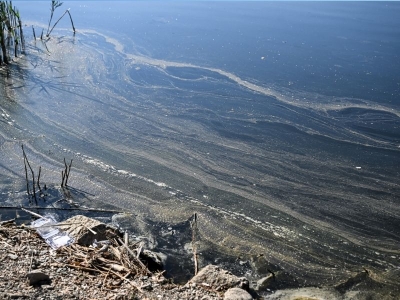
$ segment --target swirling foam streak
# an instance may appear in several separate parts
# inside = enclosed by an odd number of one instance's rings
[[[307,101],[307,94],[304,94],[303,100],[301,102],[299,97],[293,100],[293,96],[288,96],[293,93],[290,91],[275,91],[271,88],[266,88],[242,79],[238,76],[230,72],[220,69],[200,66],[188,63],[181,63],[152,58],[141,55],[130,54],[124,52],[124,46],[116,39],[93,30],[83,30],[79,32],[90,34],[94,34],[103,37],[105,41],[113,45],[115,50],[132,60],[132,64],[139,64],[162,68],[163,69],[170,67],[193,68],[210,71],[219,74],[252,91],[258,93],[274,98],[279,101],[298,107],[307,107],[325,112],[329,110],[338,110],[353,107],[369,109],[372,107],[376,110],[384,112],[390,112],[400,117],[400,111],[381,105],[360,99],[353,99],[358,103],[351,103],[351,107],[348,102],[331,104],[332,103],[326,103],[322,105],[319,103],[313,103],[313,101]],[[360,104],[361,101],[364,104]],[[285,92],[287,96],[284,95]]]
[[[106,172],[110,173],[114,175],[124,176],[139,179],[151,184],[169,191],[172,196],[183,195],[184,200],[190,201],[192,203],[206,208],[215,212],[220,213],[229,217],[233,217],[241,220],[247,223],[249,223],[253,226],[273,234],[275,236],[283,238],[288,238],[294,235],[295,233],[289,229],[283,226],[275,225],[269,222],[262,222],[246,215],[245,214],[232,211],[222,208],[214,206],[208,205],[193,197],[186,195],[181,191],[174,188],[162,182],[158,182],[140,175],[124,170],[115,168],[114,166],[105,163],[99,160],[86,155],[83,155],[79,153],[75,153],[74,155],[81,158],[85,163],[93,165],[97,167]],[[66,149],[62,149],[66,152],[73,152]]]

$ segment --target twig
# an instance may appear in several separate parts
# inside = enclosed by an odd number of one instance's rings
[[[80,208],[66,208],[48,207],[44,207],[34,206],[32,207],[28,207],[30,208],[44,210],[62,210],[71,211],[75,210],[80,211],[98,212],[111,213],[125,213],[124,211],[114,210],[104,210],[100,209]],[[14,206],[0,206],[0,209],[21,209],[21,210],[25,209],[25,207],[19,206],[20,207]]]
[[[90,271],[98,272],[103,273],[99,270],[86,267],[78,266],[69,264],[65,264],[66,266],[82,270],[89,271]]]
[[[43,216],[41,216],[41,215],[31,211],[22,207],[20,207],[20,209],[30,214],[39,218],[43,218]]]
[[[140,257],[141,251],[142,253],[143,243],[140,243],[139,246],[136,251],[137,252],[136,255],[137,259],[141,258]]]
[[[53,30],[60,20],[64,17],[66,13],[69,13],[69,9],[67,9],[64,13],[55,23],[51,29],[46,35],[48,38],[49,36]],[[73,24],[71,15],[69,14],[71,21],[74,33],[75,33],[75,29]]]
[[[36,37],[35,30],[32,24],[32,27],[34,39],[36,42]]]
[[[61,185],[62,187],[67,186],[70,172],[72,165],[72,158],[69,165],[68,166],[64,157],[64,171],[62,171],[62,181]]]
[[[61,227],[70,225],[75,224],[81,224],[81,222],[75,222],[71,223],[60,223],[48,225],[42,225],[34,228],[38,228],[53,227]]]
[[[68,177],[68,167],[66,163],[65,156],[64,158],[64,163],[65,167],[64,172],[64,177],[65,181],[64,181],[62,186],[66,186],[67,185]]]
[[[72,158],[71,161],[68,167],[66,164],[66,175],[65,186],[67,186],[70,172],[72,164]],[[65,158],[64,161],[65,163]]]
[[[98,234],[93,230],[87,226],[83,226],[88,230],[93,234],[96,235]]]
[[[24,159],[25,159],[27,164],[31,171],[32,175],[32,181],[33,195],[35,200],[36,206],[37,204],[36,192],[35,187],[35,181],[34,172],[29,162],[25,152],[24,149],[23,145],[21,145],[23,153]]]
[[[39,170],[38,175],[37,184],[40,191],[42,194],[42,190],[40,184],[40,180],[41,170],[41,166],[39,166]]]
[[[62,178],[61,187],[65,186],[64,185],[65,174],[64,171],[61,171]]]
[[[29,197],[30,195],[29,184],[28,175],[26,162],[25,157],[24,155],[24,161],[25,173],[26,177],[27,191]]]
[[[73,22],[72,17],[70,13],[69,9],[67,10],[70,18],[73,29],[74,35],[76,32]]]
[[[125,248],[126,248],[129,253],[133,257],[137,260],[138,263],[139,261],[140,266],[149,273],[148,269],[147,268],[140,259],[136,257],[132,250],[127,247],[122,241],[120,238],[117,238],[119,243]]]
[[[197,275],[198,271],[198,262],[197,255],[196,244],[195,233],[197,229],[197,215],[198,214],[194,213],[192,223],[191,221],[192,233],[192,248],[194,260],[195,275]]]
[[[127,247],[129,243],[129,238],[128,233],[126,230],[124,233],[124,243]]]
[[[3,221],[0,222],[0,227],[2,225],[11,223],[15,221],[15,218],[14,218],[12,219],[11,219]]]
[[[139,287],[123,276],[122,276],[119,274],[111,270],[111,268],[107,269],[101,266],[97,266],[100,268],[104,270],[106,270],[111,273],[117,276],[118,277],[122,280],[127,282],[133,287],[137,289],[138,291],[143,292],[140,287]]]
[[[110,268],[104,278],[103,283],[103,287],[105,285],[106,281],[107,278],[110,272],[111,268]]]

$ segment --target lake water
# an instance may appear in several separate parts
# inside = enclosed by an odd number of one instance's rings
[[[217,263],[256,280],[268,274],[268,269],[285,272],[293,279],[284,286],[333,286],[367,269],[373,276],[374,283],[399,291],[400,225],[400,56],[400,4],[390,2],[355,3],[323,2],[298,3],[294,2],[68,2],[56,11],[55,20],[69,6],[78,33],[73,35],[67,15],[58,25],[45,45],[39,40],[33,42],[32,25],[38,37],[48,22],[50,3],[17,1],[25,27],[27,54],[10,67],[1,81],[0,164],[1,201],[5,205],[28,204],[21,146],[23,144],[34,170],[42,166],[41,183],[47,183],[53,201],[66,198],[93,207],[114,207],[133,214],[119,217],[120,223],[140,234],[150,234],[157,250],[179,257],[180,277],[185,278],[192,273],[189,247],[191,238],[189,221],[196,212],[199,259],[202,264]],[[59,188],[64,158],[73,159],[69,197]]]

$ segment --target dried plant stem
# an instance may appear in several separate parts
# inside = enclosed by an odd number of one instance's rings
[[[27,167],[25,157],[24,155],[24,161],[25,173],[27,188],[27,192],[29,196],[30,194],[29,183],[28,176]]]
[[[36,205],[37,205],[37,201],[35,185],[35,177],[34,172],[31,166],[24,150],[24,149],[23,145],[21,145],[23,153],[24,159],[24,160],[28,166],[31,172],[32,176],[32,182],[33,196],[35,200]]]
[[[26,209],[22,207],[20,209],[34,216],[39,218],[43,218],[43,216],[41,215]]]
[[[39,166],[39,170],[38,175],[37,184],[40,191],[41,193],[42,191],[40,184],[41,169],[41,166]]]
[[[65,165],[64,171],[61,172],[62,176],[61,188],[62,187],[66,187],[68,185],[68,181],[70,172],[72,165],[72,158],[69,165],[68,166],[64,157],[64,167]]]
[[[28,207],[40,210],[51,210],[70,211],[85,211],[89,212],[108,213],[126,213],[126,212],[118,210],[110,210],[87,208],[73,208],[75,207],[69,208],[47,207],[40,207],[36,206],[38,207]],[[23,210],[25,208],[21,206],[0,206],[0,209],[19,209]]]
[[[70,12],[69,14],[69,9],[67,9],[63,14],[55,23],[51,29],[46,35],[46,37],[50,37],[49,36],[55,27],[58,23],[65,15],[66,14],[68,13],[70,18],[74,33],[75,33],[75,29],[72,19]]]
[[[197,214],[195,213],[194,212],[193,219],[191,222],[192,234],[192,247],[194,263],[195,275],[197,275],[198,271],[198,261],[197,257],[196,240],[196,234],[195,236],[197,229]]]
[[[70,19],[74,34],[76,33],[76,32],[72,18],[71,14],[70,13],[69,8],[67,11],[69,15]]]
[[[33,36],[34,36],[34,40],[36,40],[36,36],[34,27],[33,26],[32,24]]]

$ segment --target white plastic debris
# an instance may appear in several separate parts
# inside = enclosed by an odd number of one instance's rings
[[[31,225],[52,249],[56,250],[62,246],[66,246],[73,243],[74,239],[70,237],[67,233],[56,227],[58,223],[55,216],[52,214],[48,214],[43,217],[31,223]]]

